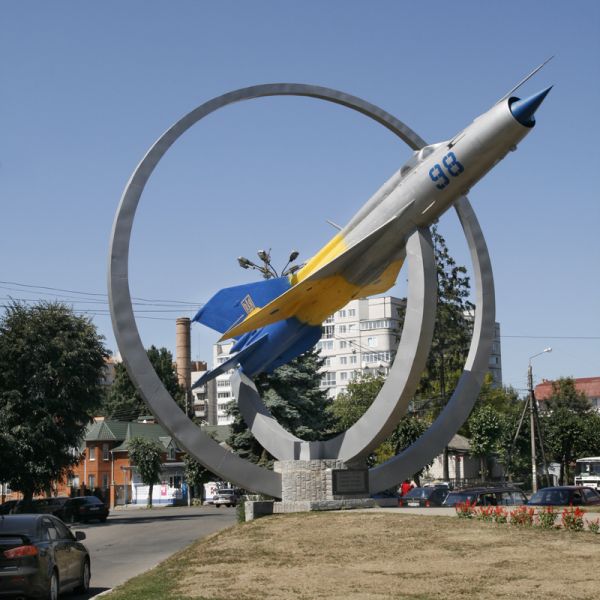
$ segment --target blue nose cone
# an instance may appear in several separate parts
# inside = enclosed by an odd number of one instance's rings
[[[535,123],[534,114],[541,104],[553,86],[550,87],[536,94],[524,99],[514,101],[510,106],[512,114],[518,122],[527,127],[532,127]]]

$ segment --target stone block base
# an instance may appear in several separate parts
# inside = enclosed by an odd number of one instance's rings
[[[375,499],[361,499],[328,500],[320,501],[295,501],[283,502],[261,501],[245,501],[245,521],[251,521],[258,518],[274,514],[279,514],[316,511],[345,510],[359,508],[372,508],[378,505]]]

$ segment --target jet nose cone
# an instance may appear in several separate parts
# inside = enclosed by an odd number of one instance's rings
[[[554,86],[551,86],[546,89],[527,98],[515,101],[510,105],[510,109],[513,115],[518,122],[525,126],[530,127],[535,124],[534,114],[552,88]]]

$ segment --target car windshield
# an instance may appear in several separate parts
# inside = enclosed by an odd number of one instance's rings
[[[558,505],[565,505],[569,504],[569,491],[564,489],[542,489],[532,495],[529,502],[532,504],[536,503]]]
[[[35,537],[37,529],[38,520],[37,518],[24,515],[11,515],[0,519],[0,536],[3,536],[13,534],[21,534],[30,537]]]
[[[432,494],[436,488],[414,488],[405,494],[404,498],[415,498],[422,499],[429,498]]]
[[[466,503],[467,501],[472,504],[476,497],[476,493],[458,492],[451,492],[444,501],[444,505],[451,506],[461,503]]]

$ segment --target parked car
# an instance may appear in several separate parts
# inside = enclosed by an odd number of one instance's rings
[[[0,515],[10,514],[18,508],[22,502],[19,500],[9,500],[0,505]]]
[[[529,500],[528,505],[537,506],[575,506],[600,505],[600,495],[595,489],[585,486],[557,486],[553,487],[544,488],[534,493]]]
[[[527,503],[527,497],[519,488],[507,486],[499,486],[501,487],[473,488],[468,488],[460,490],[451,491],[443,502],[442,506],[456,506],[457,504],[469,502],[471,506],[504,506],[523,505]]]
[[[56,600],[60,593],[76,589],[85,593],[89,588],[91,570],[89,553],[81,541],[86,538],[83,532],[73,532],[58,519],[50,515],[34,514],[20,514],[0,517],[0,597],[30,597]]]
[[[214,497],[213,502],[214,505],[219,508],[222,506],[232,507],[237,505],[237,495],[234,489],[220,489]]]
[[[92,520],[98,520],[105,523],[109,514],[109,509],[107,505],[95,496],[82,496],[67,499],[59,510],[57,510],[54,514],[65,522],[69,523],[78,522],[86,522]]]
[[[60,513],[65,504],[69,499],[67,496],[61,497],[42,498],[33,501],[31,513],[32,512],[43,514],[51,514],[56,516],[60,516]]]
[[[411,490],[399,499],[399,506],[404,507],[422,507],[441,506],[448,493],[447,487],[440,487],[430,486],[428,487],[418,487]]]

